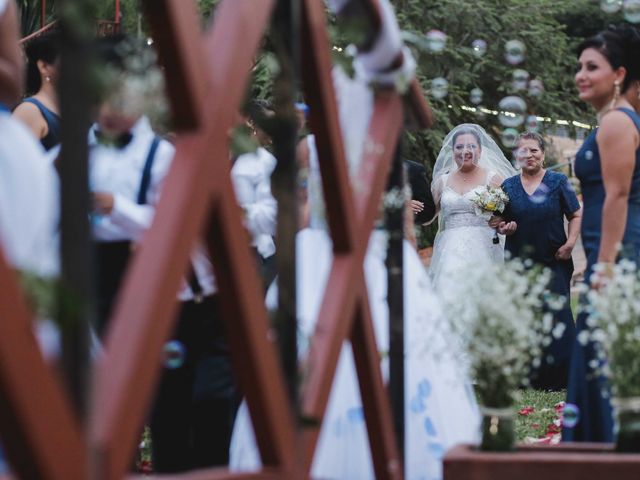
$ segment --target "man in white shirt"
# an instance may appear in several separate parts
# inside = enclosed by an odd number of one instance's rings
[[[179,317],[173,337],[165,346],[166,359],[159,387],[152,410],[150,424],[152,436],[154,470],[159,473],[177,472],[227,463],[229,441],[237,400],[224,327],[217,309],[217,289],[211,263],[203,248],[196,248],[192,254],[190,272],[177,295],[181,303]],[[128,73],[119,77],[114,90],[100,108],[97,121],[90,131],[90,183],[93,194],[94,210],[92,221],[98,273],[98,301],[99,333],[103,334],[131,254],[151,224],[164,180],[169,170],[175,151],[174,147],[154,133],[148,119],[121,99],[126,95]],[[129,39],[116,37],[104,40],[107,46],[105,59],[124,71],[128,62],[114,54],[113,50],[136,54]],[[146,68],[139,75],[145,75]]]

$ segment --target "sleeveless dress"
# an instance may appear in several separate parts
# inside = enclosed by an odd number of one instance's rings
[[[488,226],[487,219],[476,215],[472,198],[477,187],[461,194],[454,190],[448,185],[448,174],[444,174],[443,179],[443,188],[440,200],[440,227],[434,243],[433,255],[430,268],[431,277],[435,288],[440,292],[451,286],[450,277],[458,272],[467,268],[479,268],[484,262],[502,262],[504,258],[504,248],[502,243],[494,244],[495,230]],[[488,172],[486,181],[488,185],[496,172]]]
[[[584,346],[576,340],[573,348],[569,378],[567,402],[577,405],[580,414],[579,421],[575,428],[563,428],[563,441],[600,441],[609,442],[613,440],[613,427],[612,410],[608,397],[608,384],[603,376],[595,375],[588,362],[597,359],[594,345],[590,343]],[[602,175],[599,152],[596,138],[597,130],[593,130],[576,156],[575,167],[576,176],[580,179],[584,205],[581,233],[587,260],[585,280],[589,280],[598,257],[602,223],[602,210],[605,198],[605,192]],[[640,147],[636,152],[636,157],[629,195],[626,225],[622,243],[623,247],[620,256],[637,261],[640,256]],[[587,313],[581,313],[577,319],[577,334],[586,329]],[[633,121],[640,132],[640,116],[631,109],[621,108]]]
[[[33,97],[28,97],[23,100],[23,102],[30,103],[36,106],[46,122],[48,128],[47,135],[40,140],[40,142],[46,151],[48,151],[60,143],[61,139],[61,120],[60,116],[49,109],[41,102],[37,99]]]
[[[581,208],[575,193],[569,184],[566,175],[549,170],[544,175],[538,188],[530,195],[524,190],[520,175],[513,176],[504,181],[502,186],[510,199],[504,214],[505,220],[516,221],[518,226],[516,232],[506,238],[505,248],[511,256],[531,260],[535,263],[549,268],[553,273],[553,278],[549,286],[550,291],[567,299],[563,309],[554,312],[554,325],[561,323],[565,326],[564,333],[559,339],[555,339],[545,349],[541,364],[532,375],[530,379],[532,387],[539,389],[556,390],[566,389],[571,351],[575,337],[574,320],[570,304],[570,282],[574,268],[572,259],[564,260],[556,260],[555,255],[559,247],[565,244],[567,240],[564,225],[564,219]]]

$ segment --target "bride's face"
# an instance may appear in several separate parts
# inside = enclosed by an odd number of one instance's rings
[[[481,152],[481,148],[477,140],[473,134],[460,134],[455,140],[453,150],[454,160],[460,170],[467,170],[473,168],[478,164]]]

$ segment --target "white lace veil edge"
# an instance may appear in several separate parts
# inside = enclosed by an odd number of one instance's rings
[[[504,179],[511,177],[517,173],[516,169],[512,165],[506,158],[497,144],[486,132],[483,128],[476,124],[462,124],[457,126],[448,133],[443,142],[443,146],[439,153],[434,166],[431,187],[434,197],[440,197],[441,190],[444,185],[444,175],[454,172],[459,168],[455,162],[453,156],[453,138],[459,134],[468,133],[474,134],[479,139],[481,148],[481,154],[478,165],[490,172],[494,172]]]

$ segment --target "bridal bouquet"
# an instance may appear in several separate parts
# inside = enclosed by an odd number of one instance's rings
[[[473,202],[476,215],[484,218],[488,221],[494,215],[501,213],[503,213],[509,201],[509,198],[505,191],[500,187],[496,187],[488,185],[483,185],[474,189],[471,201]],[[493,241],[494,244],[500,243],[496,232]]]
[[[551,343],[553,337],[562,337],[564,325],[560,324],[554,327],[553,315],[549,310],[560,306],[560,299],[551,296],[547,289],[552,275],[549,270],[533,266],[518,259],[512,259],[503,264],[489,263],[478,268],[472,268],[461,271],[452,280],[457,287],[454,291],[444,291],[441,298],[452,330],[461,343],[470,376],[475,381],[475,392],[484,415],[482,448],[489,450],[509,450],[513,448],[515,437],[513,416],[516,390],[523,384],[527,384],[530,370],[539,366],[543,348]]]
[[[509,201],[509,198],[505,191],[500,187],[496,187],[488,185],[483,185],[474,189],[473,196],[470,198],[474,205],[476,215],[480,216],[488,220],[495,214],[504,212],[504,210]]]

